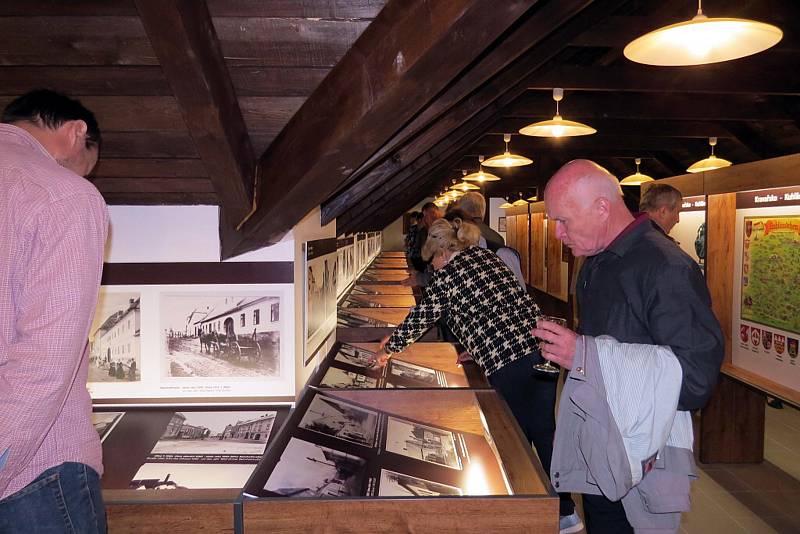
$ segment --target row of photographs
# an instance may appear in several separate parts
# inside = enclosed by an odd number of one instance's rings
[[[290,430],[282,450],[269,449],[264,467],[268,472],[252,478],[244,492],[252,496],[278,496],[289,497],[424,496],[462,495],[465,464],[470,459],[463,436],[455,431],[423,424],[344,401],[313,390],[313,396],[296,427]]]
[[[159,410],[105,411],[93,413],[92,420],[103,445],[106,471],[102,481],[104,489],[184,489],[241,488],[247,480],[262,457],[269,440],[288,414],[288,406],[269,410],[216,410],[212,411],[192,410],[177,411]]]
[[[349,327],[353,328],[364,327],[396,327],[398,324],[386,320],[368,316],[358,312],[357,308],[340,308],[337,313],[337,325],[343,327]]]
[[[347,344],[343,342],[333,351],[321,368],[319,381],[314,384],[322,388],[345,389],[411,388],[442,388],[455,385],[466,385],[447,373],[438,370],[393,358],[389,361],[388,365],[382,368],[374,364],[377,357],[374,352]]]

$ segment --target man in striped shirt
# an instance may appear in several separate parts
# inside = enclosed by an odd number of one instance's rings
[[[108,220],[105,202],[95,187],[83,178],[96,164],[101,136],[94,116],[78,102],[51,91],[41,90],[28,93],[10,103],[3,113],[0,129],[0,374],[0,533],[67,532],[93,533],[106,531],[105,514],[99,484],[102,466],[100,440],[91,423],[91,401],[86,388],[88,361],[86,349],[89,329],[97,299]]]

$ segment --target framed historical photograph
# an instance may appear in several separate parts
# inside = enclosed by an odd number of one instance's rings
[[[503,216],[498,218],[498,232],[506,232],[506,218],[507,217]]]
[[[339,272],[338,263],[337,242],[335,238],[305,242],[304,246],[305,250],[305,279],[304,318],[305,324],[304,329],[305,335],[304,360],[314,353],[334,329],[336,324],[336,296]]]
[[[141,326],[141,293],[134,291],[120,291],[115,288],[103,287],[99,293],[97,306],[89,334],[90,360],[88,382],[99,382],[115,384],[129,382],[138,382],[141,378]]]
[[[294,397],[294,299],[293,268],[290,262],[260,263],[233,263],[139,264],[105,264],[98,308],[90,333],[90,368],[88,388],[94,402],[168,402],[183,401],[206,402],[210,399],[225,398],[253,401],[277,401]]]
[[[160,331],[162,335],[162,372],[164,377],[252,378],[280,376],[281,366],[280,354],[281,334],[280,327],[281,301],[279,297],[262,295],[186,294],[162,294],[161,299]]]
[[[442,385],[438,376],[436,370],[395,359],[391,359],[387,378],[388,380],[397,379],[403,379],[430,386],[437,387]]]
[[[375,359],[375,352],[342,343],[339,347],[334,357],[334,361],[335,361],[361,368],[369,368],[373,367]]]
[[[376,412],[358,407],[337,399],[317,394],[312,400],[299,424],[301,428],[367,447],[374,447],[377,433],[378,416]]]
[[[461,461],[456,448],[455,435],[451,431],[440,429],[417,423],[389,416],[388,419],[385,449],[390,452],[407,457],[459,470],[462,468]]]
[[[384,497],[426,497],[451,496],[460,496],[464,494],[459,488],[404,474],[385,469],[381,469],[380,481],[378,495]]]
[[[278,495],[289,497],[322,497],[326,496],[337,497],[360,496],[365,495],[366,459],[295,438],[291,438],[263,488]]]
[[[257,463],[262,455],[275,422],[277,411],[186,411],[174,413],[165,431],[148,456],[148,461],[191,463],[228,463],[232,461],[236,463]]]
[[[334,367],[329,367],[325,374],[320,382],[320,387],[335,388],[339,389],[346,388],[371,389],[377,388],[378,384],[378,379],[366,375],[341,369]]]

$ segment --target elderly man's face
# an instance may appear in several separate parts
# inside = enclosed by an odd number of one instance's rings
[[[592,204],[583,207],[580,202],[568,198],[566,199],[556,196],[547,200],[547,212],[550,224],[556,224],[555,236],[565,245],[569,247],[575,256],[592,256],[602,251],[604,247],[602,243],[603,230],[606,226],[604,220],[598,220],[603,216],[594,209]]]

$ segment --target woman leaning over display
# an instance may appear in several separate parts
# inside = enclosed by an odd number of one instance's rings
[[[539,340],[531,334],[541,313],[536,303],[521,287],[514,274],[494,252],[477,246],[481,233],[475,224],[456,218],[451,221],[440,219],[431,224],[422,252],[423,259],[432,263],[435,273],[421,302],[413,308],[404,320],[381,346],[378,362],[384,366],[392,354],[401,352],[417,339],[446,312],[448,326],[487,376],[492,386],[506,401],[527,438],[534,444],[545,469],[549,473],[555,425],[554,414],[557,378],[541,375],[533,369],[534,364],[542,362],[537,345]],[[560,516],[570,516],[574,511],[574,505],[568,495],[561,498]]]

